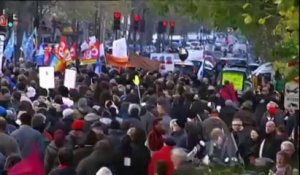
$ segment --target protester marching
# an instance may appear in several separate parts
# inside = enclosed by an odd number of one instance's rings
[[[209,53],[210,39],[201,39],[200,49],[191,49],[183,47],[146,54],[128,51],[127,38],[117,38],[113,40],[111,48],[107,47],[104,41],[100,41],[96,36],[92,36],[80,43],[68,41],[67,36],[60,36],[59,43],[49,43],[37,39],[37,32],[35,28],[29,36],[24,32],[21,48],[22,54],[18,60],[15,56],[15,33],[11,32],[8,41],[0,55],[1,70],[0,95],[0,175],[213,175],[250,175],[254,174],[283,175],[297,175],[299,170],[299,78],[287,82],[280,91],[276,86],[276,81],[263,75],[265,71],[273,76],[273,70],[269,71],[266,64],[257,66],[258,68],[249,73],[246,46],[230,39],[233,35],[229,34],[224,40],[227,49],[223,51],[224,57],[217,59]]]

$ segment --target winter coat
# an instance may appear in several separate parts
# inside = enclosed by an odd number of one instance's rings
[[[19,146],[20,152],[21,150],[21,155],[23,158],[29,155],[34,147],[36,145],[39,150],[41,156],[44,157],[44,153],[46,146],[44,140],[44,138],[41,133],[36,130],[35,130],[29,126],[25,125],[21,125],[20,128],[11,133],[11,136],[15,138]]]
[[[155,120],[155,116],[152,116],[154,115],[150,112],[148,111],[143,115],[141,116],[141,120],[140,118],[143,127],[142,130],[143,128],[145,132],[148,133],[149,133],[152,127],[153,121]]]
[[[228,85],[224,87],[220,90],[220,94],[222,98],[226,101],[226,100],[230,100],[235,103],[236,102],[238,101],[237,98],[234,88],[232,84],[231,84],[229,85]]]
[[[130,127],[134,127],[142,129],[144,129],[141,121],[138,117],[130,117],[128,118],[123,120],[123,122],[128,123],[129,123]]]
[[[148,146],[151,151],[156,151],[162,148],[164,141],[161,133],[155,129],[152,129],[148,135],[147,142],[148,142]]]
[[[221,109],[220,114],[220,118],[225,122],[228,127],[231,126],[231,123],[235,114],[237,111],[237,109],[231,106],[226,106],[222,108]]]
[[[113,152],[104,152],[100,150],[95,150],[88,156],[81,161],[80,162],[77,167],[76,170],[77,174],[80,175],[94,175],[100,168],[104,166],[109,168],[113,173],[114,175],[115,169],[115,162],[116,164],[115,156]]]
[[[4,133],[0,132],[0,153],[1,153],[6,157],[10,155],[11,154],[16,153],[14,154],[19,154],[20,152],[18,144],[14,138]]]
[[[77,175],[77,174],[74,168],[70,167],[63,167],[61,168],[59,167],[57,168],[50,173],[49,175]]]
[[[123,136],[125,136],[126,133],[124,131],[116,129],[110,129],[108,130],[108,134],[107,138],[111,141],[112,145],[114,145],[115,149],[116,147],[117,146],[121,144],[121,140]]]
[[[283,140],[280,139],[276,134],[277,133],[273,133],[265,136],[260,145],[260,150],[262,154],[258,156],[260,157],[264,157],[272,159],[275,163],[276,158],[276,154],[279,150],[280,152],[280,147]],[[263,145],[262,147],[262,143],[264,143]]]
[[[147,175],[147,169],[151,158],[149,149],[143,144],[132,144],[132,170],[131,175]]]
[[[148,175],[155,175],[156,173],[155,174],[156,169],[156,165],[158,161],[165,161],[167,167],[167,171],[166,175],[174,175],[174,168],[173,164],[171,160],[171,155],[172,147],[166,146],[164,146],[158,151],[153,154],[150,161],[148,168]]]
[[[173,132],[171,135],[174,140],[175,140],[176,144],[177,147],[186,148],[187,148],[187,135],[185,131],[183,130],[178,132]]]
[[[79,163],[82,160],[86,157],[90,155],[93,151],[93,149],[94,145],[88,145],[78,146],[76,145],[73,151],[74,159],[73,164],[75,168]]]
[[[48,145],[46,149],[44,161],[44,165],[46,173],[46,174],[48,173],[55,167],[59,164],[58,159],[58,152],[59,148],[56,145],[54,141],[51,141],[49,145]]]

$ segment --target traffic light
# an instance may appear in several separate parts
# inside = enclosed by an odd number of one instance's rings
[[[133,26],[134,31],[138,31],[139,29],[140,16],[138,15],[134,15]]]
[[[113,29],[116,30],[120,30],[121,29],[121,25],[120,27],[121,23],[120,21],[121,17],[121,13],[119,12],[114,12],[114,20]]]
[[[167,25],[168,25],[167,21],[159,21],[158,24],[157,33],[161,34],[166,32]]]
[[[170,27],[169,32],[172,36],[174,34],[175,30],[175,21],[170,21]]]
[[[13,16],[13,15],[14,14],[10,13],[9,12],[7,20],[7,24],[8,28],[12,28],[14,23]]]

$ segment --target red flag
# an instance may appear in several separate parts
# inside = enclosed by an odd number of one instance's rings
[[[70,49],[70,52],[71,58],[73,61],[76,60],[77,54],[77,43],[73,43],[73,44]]]
[[[65,53],[68,47],[67,44],[66,37],[62,36],[61,36],[59,45],[58,52],[59,57],[63,58],[65,55]]]
[[[51,52],[51,48],[52,47],[48,46],[46,48],[45,46],[44,53],[44,64],[47,65],[48,65],[50,60],[49,61]]]
[[[40,155],[36,146],[35,149],[33,149],[31,154],[20,162],[18,163],[10,169],[9,168],[8,175],[44,175],[44,167],[42,162],[40,158]]]

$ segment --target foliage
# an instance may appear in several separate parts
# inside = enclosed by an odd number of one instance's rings
[[[178,14],[190,16],[195,20],[208,23],[212,27],[225,30],[228,27],[232,27],[238,31],[246,35],[253,47],[253,50],[256,55],[270,61],[275,60],[281,60],[284,64],[291,59],[295,58],[299,59],[299,39],[298,41],[299,33],[299,13],[298,0],[226,0],[188,0],[184,1],[176,0],[149,0],[148,2],[150,9],[162,15],[167,14],[170,9],[174,9]],[[299,70],[299,67],[294,68]]]

